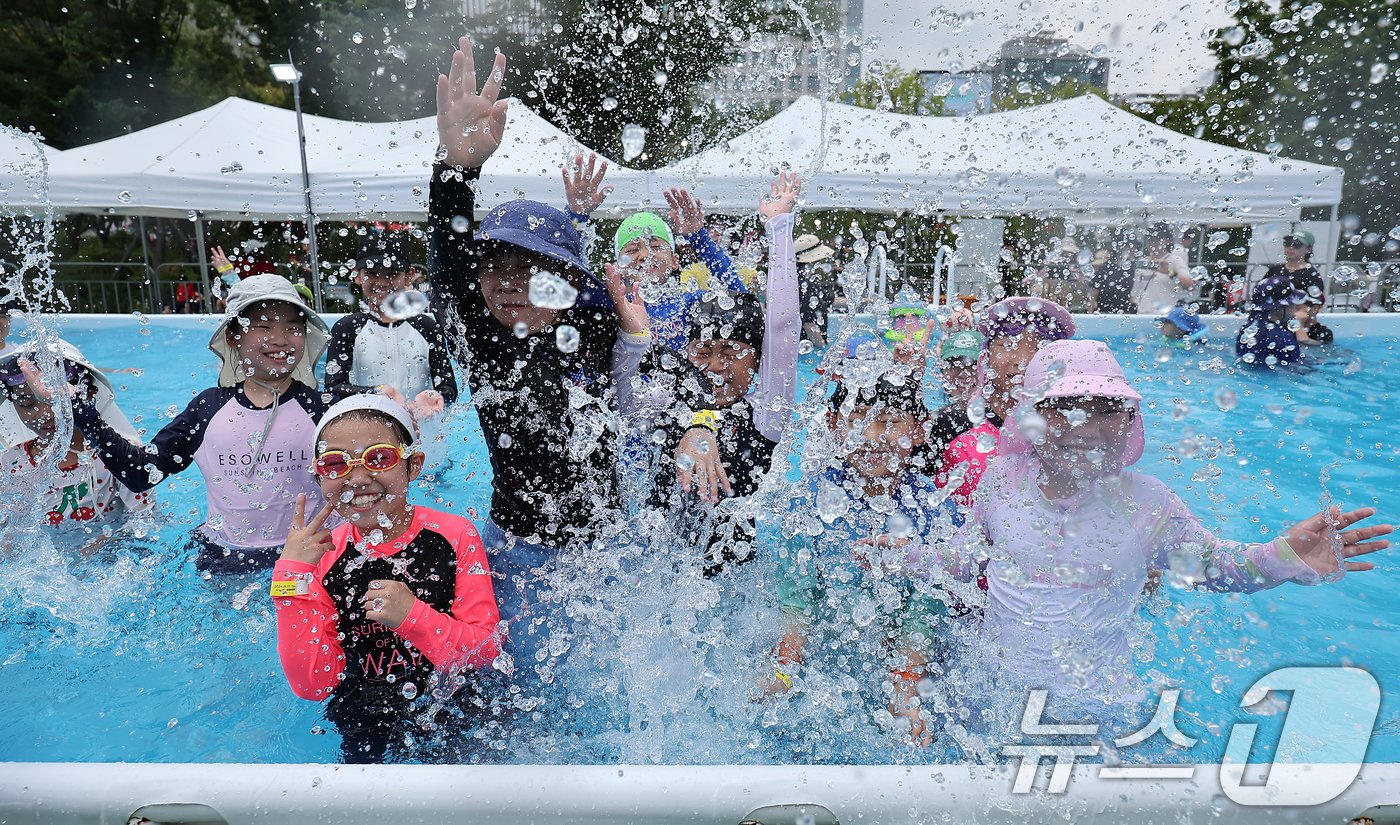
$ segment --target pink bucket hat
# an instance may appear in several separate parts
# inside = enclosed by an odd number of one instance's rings
[[[1118,361],[1104,342],[1083,339],[1055,341],[1044,345],[1032,359],[1026,370],[1023,387],[1043,392],[1038,400],[1069,397],[1103,397],[1122,399],[1140,413],[1134,416],[1120,460],[1120,468],[1130,466],[1141,458],[1145,445],[1145,432],[1140,411],[1141,396],[1128,382]],[[999,453],[1031,452],[1032,446],[1015,424],[1013,417],[1002,430]],[[1052,366],[1059,375],[1051,380]],[[1036,403],[1027,399],[1022,405]]]

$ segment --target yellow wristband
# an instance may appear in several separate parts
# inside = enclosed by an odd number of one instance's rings
[[[225,264],[225,265],[216,267],[216,271],[220,274],[224,274],[231,271],[235,268],[232,264]]]
[[[790,676],[780,670],[775,670],[774,676],[776,680],[782,684],[786,688],[792,688],[792,680]]]
[[[694,413],[692,419],[690,426],[694,427],[699,426],[707,428],[714,432],[718,432],[720,421],[720,417],[719,413],[713,410],[699,410]]]
[[[270,593],[272,597],[285,597],[305,595],[310,591],[306,579],[299,577],[295,579],[274,580],[271,584]]]

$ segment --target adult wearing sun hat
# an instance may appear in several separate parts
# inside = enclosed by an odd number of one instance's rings
[[[804,339],[819,347],[825,346],[828,315],[836,297],[835,277],[831,264],[835,254],[835,249],[822,243],[815,234],[803,234],[794,240],[799,282],[799,307]]]

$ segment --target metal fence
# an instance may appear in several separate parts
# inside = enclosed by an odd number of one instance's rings
[[[197,263],[169,263],[150,268],[138,262],[55,262],[56,284],[67,299],[69,312],[118,313],[217,312],[216,296],[206,294]],[[1329,289],[1327,312],[1400,311],[1400,260],[1381,264],[1361,262],[1339,262],[1327,267]],[[907,284],[921,296],[933,295],[933,281],[938,270],[932,263],[914,263],[904,266],[901,279],[880,283],[892,299],[894,291]],[[1213,275],[1202,288],[1202,302],[1213,310],[1226,308],[1225,287],[1229,280],[1244,273],[1242,265]],[[980,284],[979,276],[970,265],[956,263],[956,284]],[[350,301],[348,286],[344,281],[336,285],[322,285],[327,300]],[[1250,288],[1258,280],[1263,268],[1257,267],[1245,277]],[[290,265],[278,265],[278,274],[291,275]],[[945,293],[946,276],[939,293]]]

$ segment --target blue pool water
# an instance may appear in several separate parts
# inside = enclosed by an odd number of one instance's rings
[[[275,626],[262,581],[205,582],[178,551],[183,534],[203,519],[203,485],[192,471],[159,487],[161,513],[156,533],[93,561],[35,539],[5,540],[0,552],[0,760],[203,762],[316,762],[336,759],[337,737],[322,729],[319,705],[294,698],[284,681],[275,654]],[[1144,396],[1149,448],[1138,468],[1165,480],[1220,536],[1259,541],[1316,510],[1323,492],[1349,506],[1375,506],[1393,521],[1400,512],[1400,465],[1390,404],[1400,395],[1400,358],[1395,337],[1360,339],[1310,373],[1284,375],[1238,372],[1224,348],[1166,352],[1145,338],[1117,337],[1109,341]],[[1400,611],[1393,596],[1400,584],[1400,564],[1387,556],[1373,573],[1351,575],[1337,585],[1309,588],[1290,586],[1251,596],[1167,593],[1150,612],[1154,645],[1142,664],[1183,685],[1183,726],[1206,741],[1191,758],[1216,762],[1222,737],[1246,688],[1261,675],[1281,666],[1350,664],[1372,671],[1385,694],[1368,761],[1400,763]],[[154,433],[214,378],[214,359],[205,349],[209,329],[133,324],[119,329],[70,326],[63,333],[101,367],[137,367],[142,375],[113,375],[121,405],[138,427]],[[644,724],[609,735],[606,749],[554,753],[547,758],[583,761],[602,753],[623,762],[745,762],[783,760],[786,724],[762,713],[722,713],[713,708],[706,723],[670,717],[675,731],[659,737]],[[419,501],[474,517],[486,507],[489,470],[473,414],[464,412],[448,425],[448,459],[417,492]],[[886,755],[859,750],[870,761],[918,760],[919,754],[892,746]],[[810,381],[817,355],[804,356],[804,377]],[[574,727],[590,723],[585,708]],[[634,702],[645,713],[646,696]]]

